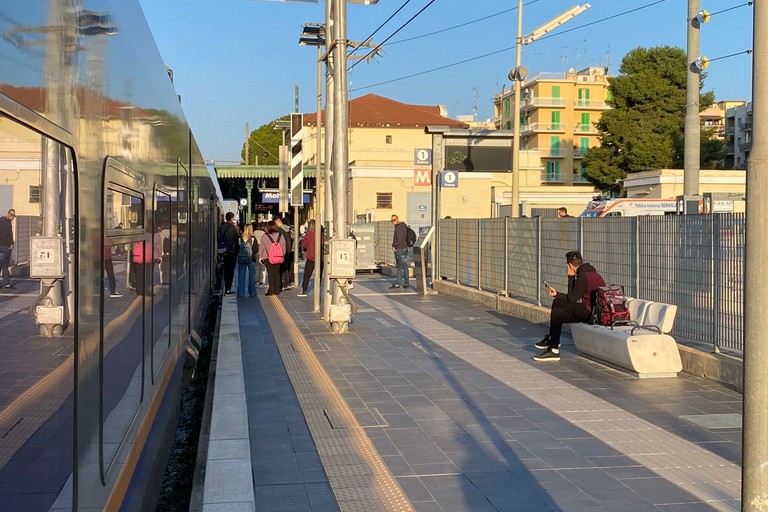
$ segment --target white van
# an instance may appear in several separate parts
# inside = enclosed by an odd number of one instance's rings
[[[581,213],[581,217],[632,216],[677,214],[677,204],[675,199],[648,199],[622,198],[620,199],[611,199],[597,200],[590,202],[586,209]]]

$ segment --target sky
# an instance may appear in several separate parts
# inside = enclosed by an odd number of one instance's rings
[[[308,114],[316,110],[316,48],[297,45],[304,23],[324,22],[324,3],[254,0],[139,0],[164,61],[173,71],[176,90],[182,98],[182,106],[205,158],[221,164],[239,163],[247,122],[252,130],[294,111],[295,85],[299,87],[299,110]],[[478,120],[493,118],[493,96],[511,85],[507,75],[515,64],[517,0],[381,0],[375,5],[348,4],[348,40],[363,41],[381,26],[372,39],[376,44],[387,40],[376,60],[349,62],[349,90],[351,99],[371,93],[409,104],[446,106],[450,117],[476,114]],[[593,66],[608,66],[610,75],[618,75],[622,57],[633,48],[667,45],[685,48],[687,0],[593,0],[589,9],[523,49],[522,62],[531,77],[541,72],[561,72]],[[751,99],[752,59],[745,51],[752,49],[752,8],[746,0],[701,0],[701,8],[712,13],[710,21],[701,27],[701,54],[711,59],[703,89],[715,91],[716,100]],[[569,0],[523,0],[523,31],[525,35],[578,3]],[[389,23],[381,25],[405,4]]]

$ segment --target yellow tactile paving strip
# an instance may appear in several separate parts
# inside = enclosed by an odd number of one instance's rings
[[[259,297],[264,309],[287,371],[290,378],[330,483],[342,512],[413,511],[412,505],[388,469],[345,401],[319,362],[303,336],[277,297]],[[333,429],[327,418],[332,417],[334,422]]]

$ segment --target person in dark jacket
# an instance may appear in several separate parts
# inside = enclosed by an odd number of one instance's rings
[[[577,251],[571,251],[566,254],[566,267],[568,278],[568,293],[559,292],[550,285],[547,289],[550,296],[554,297],[550,317],[550,332],[534,347],[545,350],[532,359],[538,361],[560,361],[560,339],[563,323],[569,323],[584,322],[588,320],[591,313],[595,289],[605,285],[605,281],[592,265],[584,262],[581,253]]]
[[[235,270],[237,263],[237,252],[239,244],[240,234],[238,229],[233,222],[234,216],[234,212],[227,212],[225,216],[225,220],[220,226],[218,232],[219,239],[225,239],[227,243],[227,252],[223,255],[225,294],[234,294],[235,292],[232,288]]]
[[[306,251],[306,260],[303,277],[301,293],[298,294],[299,297],[306,297],[311,277],[315,268],[315,250],[316,244],[315,238],[316,234],[315,230],[316,228],[315,219],[308,220],[307,230],[302,241],[302,246]],[[322,229],[321,227],[320,239],[321,253],[319,274],[322,276],[323,267],[322,248],[324,242],[323,237]]]
[[[401,272],[403,275],[403,283],[402,287],[406,289],[409,288],[409,272],[407,260],[408,248],[408,240],[407,225],[399,220],[398,215],[391,215],[391,221],[394,225],[394,231],[392,245],[393,252],[395,253],[396,271],[396,283],[389,287],[392,289],[400,288],[401,278]]]
[[[12,284],[9,269],[10,259],[14,244],[13,227],[12,223],[16,216],[15,209],[9,209],[5,217],[0,217],[0,270],[3,276],[3,287],[7,289],[15,289],[15,286]]]

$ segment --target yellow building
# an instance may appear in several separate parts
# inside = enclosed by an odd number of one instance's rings
[[[511,215],[511,131],[467,129],[469,124],[448,118],[443,106],[409,105],[369,93],[350,102],[349,160],[350,164],[349,215],[352,220],[382,220],[394,213],[412,223],[429,224],[432,209],[430,172],[431,164],[419,163],[416,157],[417,150],[424,149],[431,151],[433,147],[432,135],[425,133],[425,126],[442,126],[467,139],[446,139],[444,169],[461,169],[458,188],[443,190],[440,211],[441,216],[449,215],[455,218],[476,218]],[[562,205],[577,215],[588,203],[594,194],[594,188],[587,183],[552,188],[550,182],[542,179],[544,169],[538,151],[522,150],[521,155],[520,201],[522,213],[528,215],[540,209],[554,210]],[[315,114],[305,114],[303,148],[306,163],[314,165],[316,158],[317,135]],[[464,156],[471,156],[474,164],[472,171],[465,171],[461,164]],[[461,159],[455,155],[466,153]]]
[[[525,181],[530,186],[536,181],[549,185],[571,185],[588,184],[582,173],[582,159],[589,147],[600,146],[596,124],[603,112],[610,108],[606,101],[609,97],[607,68],[601,67],[590,67],[579,71],[572,70],[566,73],[541,73],[527,80],[522,86],[521,103],[521,132],[520,149],[537,152],[541,158],[542,171],[539,176],[527,176]],[[513,129],[514,90],[504,90],[495,96],[494,102],[496,126],[501,129]]]

